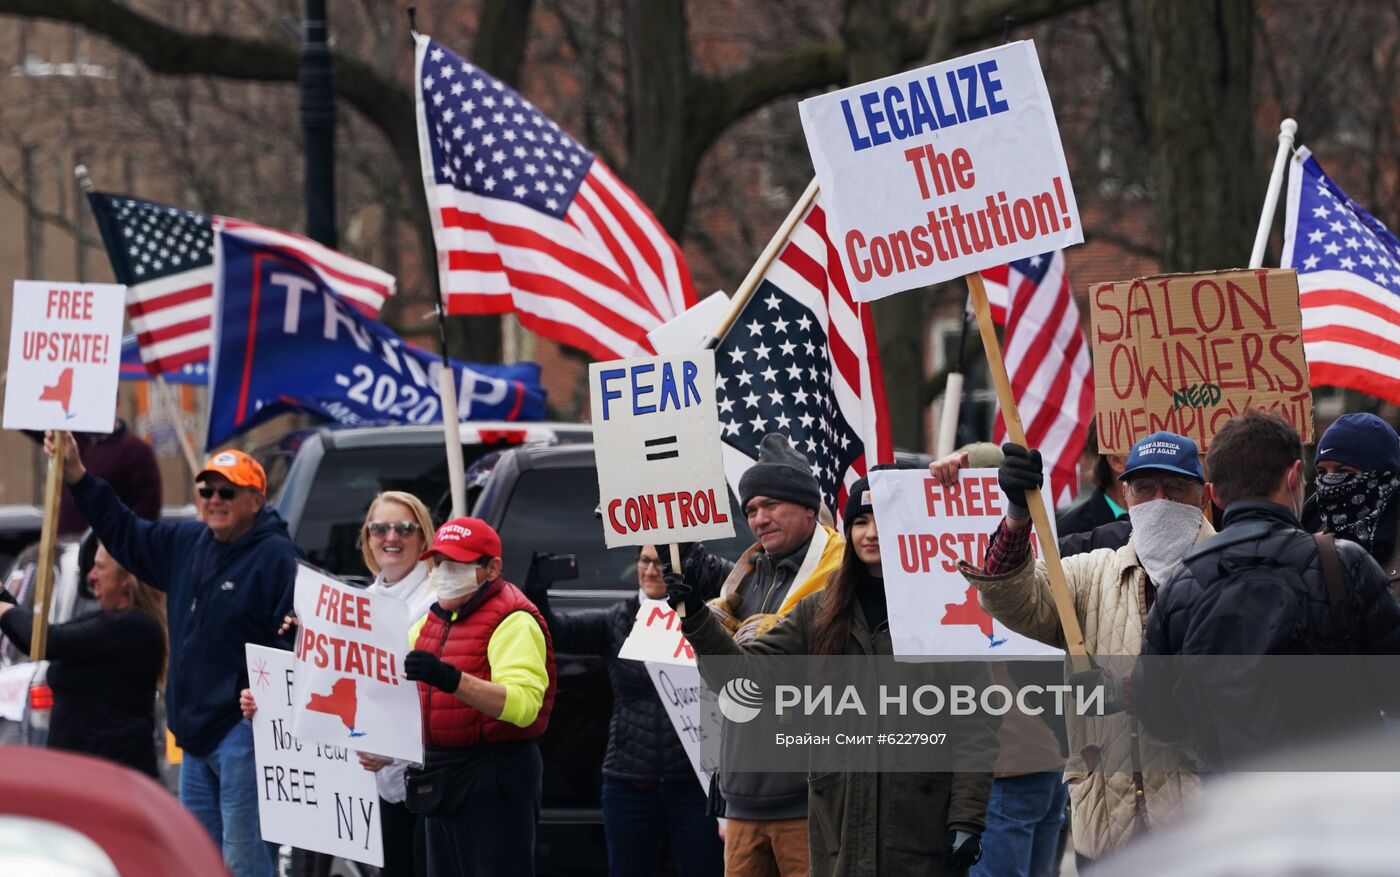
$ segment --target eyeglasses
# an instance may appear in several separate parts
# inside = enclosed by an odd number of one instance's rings
[[[1152,477],[1137,477],[1127,482],[1128,492],[1137,500],[1147,499],[1157,494],[1160,488],[1171,499],[1181,501],[1190,499],[1195,488],[1199,486],[1197,481],[1181,477]]]
[[[369,534],[381,538],[386,537],[391,530],[398,534],[399,538],[406,539],[412,535],[421,531],[420,524],[410,521],[393,522],[373,521],[366,524],[366,529]]]
[[[231,501],[238,495],[238,488],[227,486],[216,488],[205,486],[198,486],[197,491],[198,495],[203,499],[208,500],[217,494],[219,498],[225,501]]]
[[[638,568],[660,568],[662,565],[662,560],[655,558],[643,557],[639,557],[637,561]]]

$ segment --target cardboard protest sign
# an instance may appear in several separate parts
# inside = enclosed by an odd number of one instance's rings
[[[722,539],[734,534],[722,461],[713,350],[705,350],[673,355],[592,363],[589,368],[593,428],[605,542],[608,547]]]
[[[619,659],[635,660],[696,667],[695,653],[681,631],[681,619],[675,610],[663,599],[642,599],[632,630],[619,652]]]
[[[418,685],[401,677],[402,657],[409,651],[407,607],[399,600],[349,586],[308,565],[299,565],[293,601],[299,621],[296,636],[296,688],[294,694],[292,733],[303,740],[349,746],[359,751],[421,763],[423,751]]]
[[[12,321],[3,415],[3,428],[110,433],[114,427],[120,366],[121,339],[125,309],[125,286],[110,284],[85,284],[15,281],[13,293]]]
[[[827,215],[828,236],[838,252],[854,297],[863,302],[1083,242],[1083,233],[1052,108],[1033,42],[1021,41],[805,100],[798,107]]]
[[[697,668],[647,662],[646,666],[661,700],[691,763],[703,790],[709,791],[711,778],[719,766],[718,746],[705,746],[707,735],[706,728],[717,729],[721,727],[722,719],[718,705],[717,695],[704,684]],[[710,758],[705,756],[703,749],[710,749]]]
[[[882,568],[889,608],[890,629],[896,656],[953,656],[998,658],[1020,655],[1059,654],[1058,650],[1012,632],[980,607],[976,589],[956,570],[959,560],[981,566],[991,537],[1005,513],[1006,504],[994,469],[963,469],[958,484],[947,490],[924,470],[878,470],[870,473],[870,484],[882,551]],[[1031,539],[1032,551],[1038,551],[1034,532]]]
[[[1205,452],[1217,431],[1233,416],[1249,409],[1271,410],[1287,419],[1308,443],[1312,436],[1312,396],[1302,337],[1302,323],[1296,274],[1292,269],[1251,269],[1211,273],[1163,275],[1092,286],[1090,296],[1098,441],[1102,453],[1128,454],[1137,438],[1162,430],[1188,436]]]
[[[361,767],[355,752],[351,748],[300,741],[290,730],[294,697],[294,658],[290,652],[246,644],[249,684],[258,708],[252,720],[261,831],[263,840],[382,866],[383,856],[379,801],[374,774]]]

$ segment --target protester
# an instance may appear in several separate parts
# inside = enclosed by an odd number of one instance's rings
[[[415,495],[401,491],[384,491],[371,501],[360,535],[362,556],[367,568],[377,576],[367,590],[404,602],[407,606],[410,629],[422,619],[436,598],[429,581],[429,562],[419,559],[427,544],[427,534],[432,532],[431,518],[425,505]],[[384,864],[381,868],[381,877],[409,877],[423,874],[426,867],[423,836],[419,818],[406,806],[404,776],[407,762],[361,753],[358,760],[365,769],[376,772],[376,785],[379,793]],[[245,718],[251,719],[256,711],[256,702],[250,690],[245,688],[240,695],[240,705]]]
[[[240,451],[221,451],[211,456],[195,479],[205,509],[203,522],[154,523],[141,519],[123,504],[107,482],[86,472],[69,433],[51,433],[44,443],[50,455],[61,442],[64,477],[79,507],[117,563],[167,595],[170,652],[166,721],[183,751],[179,798],[220,845],[234,877],[265,877],[275,871],[275,848],[261,840],[251,724],[241,716],[237,693],[247,687],[245,643],[286,649],[276,632],[292,601],[298,554],[278,513],[266,507],[266,476],[260,464]]]
[[[1273,747],[1324,738],[1337,732],[1379,730],[1381,709],[1395,712],[1400,700],[1393,680],[1371,678],[1365,673],[1336,673],[1321,662],[1313,662],[1323,677],[1315,680],[1297,662],[1276,668],[1260,662],[1241,662],[1239,655],[1295,655],[1400,654],[1400,608],[1380,567],[1359,544],[1306,533],[1298,523],[1304,501],[1302,446],[1297,430],[1278,415],[1250,410],[1229,420],[1214,437],[1206,460],[1213,474],[1212,493],[1225,512],[1222,532],[1194,547],[1149,614],[1142,652],[1145,658],[1134,668],[1131,703],[1147,729],[1161,740],[1176,740],[1192,732],[1208,765],[1226,770]],[[1193,662],[1186,668],[1145,656],[1232,656],[1222,661]],[[1336,449],[1323,442],[1328,457]]]
[[[445,523],[421,558],[434,560],[428,579],[437,599],[410,637],[414,647],[404,661],[405,677],[419,683],[425,751],[424,767],[407,769],[407,804],[424,819],[428,873],[434,877],[533,874],[536,825],[541,803],[542,760],[536,740],[545,732],[556,689],[553,645],[542,615],[520,590],[502,578],[502,544],[496,532],[483,521],[465,516]]]
[[[1385,570],[1391,591],[1400,597],[1400,438],[1392,426],[1372,413],[1356,413],[1342,416],[1327,429],[1317,444],[1315,490],[1317,508],[1325,531],[1357,543],[1367,550]]]
[[[607,608],[561,614],[550,611],[547,586],[527,587],[527,594],[544,614],[556,649],[561,653],[607,657],[613,702],[603,773],[602,804],[610,877],[648,877],[665,872],[663,841],[669,841],[677,872],[684,877],[719,875],[723,870],[723,847],[715,818],[708,814],[705,790],[699,785],[687,754],[643,662],[618,659],[618,653],[630,633],[642,599],[665,599],[666,592],[658,546],[644,545],[637,552],[638,593]]]
[[[46,657],[50,662],[45,679],[55,697],[49,723],[48,746],[107,758],[158,778],[155,744],[155,693],[164,679],[167,645],[164,595],[134,578],[99,543],[88,580],[98,605],[97,611],[48,628]],[[30,653],[34,612],[16,605],[10,592],[0,587],[0,631],[24,653]]]
[[[1131,448],[1122,476],[1134,535],[1120,550],[1105,548],[1063,559],[1062,567],[1089,653],[1136,656],[1147,614],[1159,584],[1170,578],[1191,546],[1215,532],[1201,512],[1205,486],[1197,448],[1189,438],[1161,431],[1140,440]],[[1152,771],[1153,764],[1189,762],[1189,755],[1166,747],[1139,732],[1136,720],[1127,714],[1089,720],[1071,715],[1068,722],[1071,755],[1067,768],[1077,857],[1082,864],[1103,857],[1152,824],[1168,820],[1194,792],[1199,782],[1193,773],[1176,770]],[[991,539],[981,570],[963,562],[958,569],[979,590],[981,604],[994,617],[1022,635],[1062,648],[1065,642],[1044,562],[1032,561],[1029,541],[1030,523],[1025,494],[1041,485],[1044,476],[1039,452],[1008,443],[997,474],[1008,504],[1008,513]]]
[[[958,874],[979,860],[991,775],[971,772],[920,774],[917,785],[892,782],[892,774],[837,770],[812,781],[808,791],[808,841],[812,875],[919,874]],[[844,512],[845,541],[841,563],[824,589],[804,597],[779,623],[749,643],[736,642],[680,574],[667,575],[667,595],[686,610],[682,628],[698,655],[893,655],[878,532],[866,478],[852,485]],[[953,744],[995,752],[995,717],[988,717],[980,734],[966,734]],[[755,868],[731,867],[727,873],[762,873]],[[919,814],[915,820],[897,818],[896,814]],[[989,684],[991,678],[983,666],[979,672]]]
[[[1061,538],[1069,535],[1089,532],[1102,525],[1127,519],[1128,515],[1119,477],[1125,469],[1126,458],[1120,454],[1108,455],[1099,453],[1096,424],[1091,419],[1086,439],[1084,459],[1092,459],[1091,475],[1094,491],[1078,499],[1058,515],[1056,525],[1057,534]]]
[[[733,562],[714,557],[701,545],[688,545],[681,558],[684,581],[694,595],[719,591],[719,596],[708,604],[718,623],[742,646],[770,629],[805,597],[821,589],[840,564],[845,545],[840,533],[818,523],[817,516],[823,500],[809,461],[779,433],[764,436],[757,461],[740,477],[739,496],[749,527],[759,541]],[[808,871],[807,790],[805,776],[786,772],[727,772],[721,769],[716,777],[726,816],[725,863],[726,875],[805,875]],[[727,722],[723,729],[721,763],[734,758],[743,737]]]

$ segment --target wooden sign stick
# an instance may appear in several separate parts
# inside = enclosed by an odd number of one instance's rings
[[[682,572],[681,559],[678,543],[671,543],[669,547],[669,551],[672,570],[679,575]],[[686,617],[685,603],[681,603],[676,609],[678,616],[682,618]]]
[[[1046,565],[1052,593],[1069,653],[1076,671],[1090,669],[1081,628],[1064,574],[1042,489],[1033,492],[1027,491],[1026,497],[1032,520],[1042,548],[1041,556]],[[996,334],[981,273],[974,272],[965,277],[1009,439],[1028,448],[1027,441]]]
[[[63,458],[70,436],[66,433],[54,431],[55,455],[49,458],[44,501],[39,552],[36,569],[36,587],[33,605],[34,613],[31,640],[30,657],[36,662],[45,660],[49,615],[52,598],[56,541],[62,488]]]

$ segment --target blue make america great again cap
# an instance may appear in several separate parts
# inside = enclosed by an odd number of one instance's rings
[[[1171,472],[1189,477],[1201,483],[1205,481],[1197,446],[1190,438],[1170,432],[1162,431],[1146,436],[1135,443],[1127,459],[1124,471],[1118,478],[1125,481],[1136,472],[1144,470],[1159,470]]]

